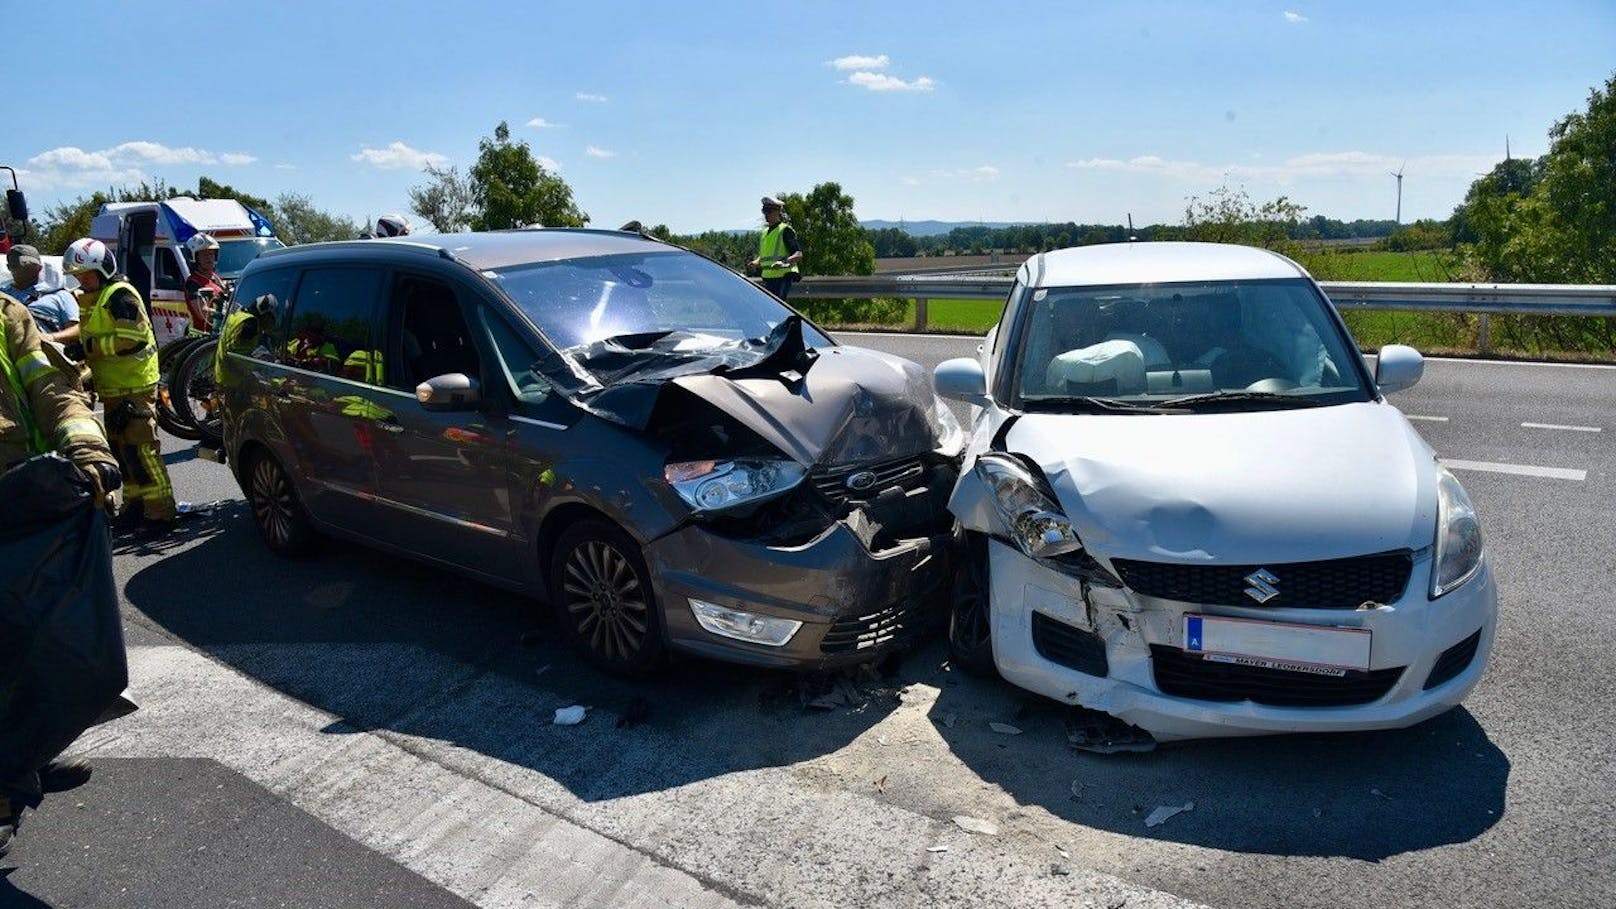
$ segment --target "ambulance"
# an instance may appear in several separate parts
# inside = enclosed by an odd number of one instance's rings
[[[104,203],[92,222],[90,235],[112,247],[121,269],[147,300],[159,346],[185,335],[191,320],[184,299],[184,284],[192,269],[186,241],[199,232],[209,233],[221,244],[215,270],[222,279],[233,282],[249,262],[266,250],[282,248],[269,221],[253,209],[232,199],[199,199],[183,196],[161,201]]]

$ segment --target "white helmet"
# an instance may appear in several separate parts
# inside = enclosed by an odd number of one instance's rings
[[[408,235],[410,231],[407,221],[402,215],[394,214],[386,214],[378,218],[375,227],[375,237],[395,237]]]
[[[198,253],[205,250],[220,250],[220,243],[209,234],[204,232],[198,232],[185,242],[193,257]]]
[[[116,261],[113,253],[102,241],[91,238],[83,238],[72,242],[63,255],[63,271],[73,275],[94,270],[109,280],[116,272]]]

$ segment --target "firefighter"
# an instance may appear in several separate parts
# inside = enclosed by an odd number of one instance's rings
[[[155,412],[159,374],[157,344],[150,319],[138,292],[117,272],[114,254],[100,241],[88,237],[71,243],[63,257],[63,268],[80,282],[81,336],[96,391],[103,404],[108,437],[123,475],[125,506],[116,523],[120,529],[144,528],[156,532],[165,532],[173,527],[178,514],[170,480],[160,449]]]
[[[78,380],[78,370],[43,339],[25,305],[0,292],[0,472],[35,455],[55,451],[72,461],[87,477],[96,503],[103,506],[109,493],[121,486],[120,470]],[[6,853],[24,808],[37,806],[44,791],[60,791],[88,780],[89,766],[80,759],[57,760],[41,768],[15,768],[0,754],[0,855]],[[0,708],[13,693],[0,687]]]
[[[200,332],[208,330],[211,319],[214,299],[223,299],[227,292],[215,269],[220,247],[219,242],[208,233],[198,232],[185,242],[192,255],[192,271],[185,281],[184,290],[185,302],[190,313],[193,328]]]

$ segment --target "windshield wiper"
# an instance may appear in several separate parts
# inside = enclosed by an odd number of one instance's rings
[[[1242,391],[1218,391],[1175,398],[1164,401],[1166,405],[1176,407],[1195,407],[1200,405],[1247,404],[1280,404],[1297,407],[1322,407],[1324,403],[1310,398],[1286,393],[1240,390]]]
[[[1023,404],[1028,410],[1090,413],[1103,414],[1157,414],[1186,412],[1170,406],[1173,402],[1151,403],[1134,403],[1111,398],[1083,396],[1066,397],[1040,397],[1032,399],[1023,399]]]

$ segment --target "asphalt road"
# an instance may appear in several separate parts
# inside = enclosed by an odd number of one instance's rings
[[[181,498],[222,503],[161,544],[122,544],[117,555],[139,713],[91,731],[75,747],[101,760],[112,783],[145,793],[149,829],[217,831],[221,849],[177,832],[147,842],[153,861],[190,872],[138,877],[139,889],[120,893],[113,858],[120,804],[99,782],[47,802],[0,865],[0,904],[10,896],[72,906],[369,905],[368,893],[399,893],[398,904],[554,905],[1001,906],[1563,906],[1607,905],[1616,876],[1616,736],[1605,694],[1616,689],[1616,664],[1600,633],[1615,584],[1616,369],[1431,361],[1422,384],[1394,398],[1443,457],[1455,462],[1480,511],[1501,589],[1503,618],[1490,672],[1465,706],[1413,729],[1389,733],[1190,743],[1135,756],[1099,757],[1067,750],[1061,709],[1011,687],[950,672],[937,642],[907,658],[886,677],[861,681],[838,710],[807,710],[791,676],[689,662],[651,685],[601,678],[567,653],[536,604],[405,561],[336,542],[312,560],[280,561],[260,546],[227,471],[176,445],[167,453]],[[927,363],[972,353],[972,339],[843,336]],[[264,853],[288,858],[278,878],[229,845],[257,830]],[[553,710],[578,703],[592,708],[581,726],[552,726]],[[322,865],[288,839],[360,858]],[[1143,820],[1156,805],[1195,806],[1154,829]],[[965,832],[955,816],[991,821],[996,835]],[[1014,724],[1022,735],[993,732],[991,722]]]

